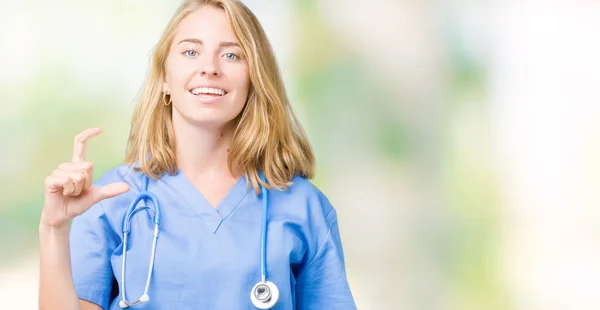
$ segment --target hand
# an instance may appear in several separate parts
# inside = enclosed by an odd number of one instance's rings
[[[41,217],[40,224],[52,228],[62,228],[68,226],[71,219],[83,213],[96,203],[104,199],[116,196],[129,191],[129,184],[122,182],[114,183],[98,187],[92,186],[93,176],[93,166],[91,162],[85,161],[85,153],[86,143],[89,138],[97,135],[102,131],[101,128],[90,128],[76,135],[74,140],[73,157],[72,161],[60,164],[58,168],[51,173],[45,180],[44,208]]]

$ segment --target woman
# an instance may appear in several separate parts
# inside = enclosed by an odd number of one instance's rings
[[[193,0],[184,2],[171,20],[156,48],[149,77],[133,116],[125,163],[109,171],[92,185],[92,164],[85,160],[85,146],[89,138],[102,132],[99,128],[88,129],[76,136],[72,162],[63,163],[46,179],[44,208],[40,220],[40,309],[230,309],[356,309],[346,276],[343,253],[335,210],[324,195],[308,181],[314,174],[314,157],[306,138],[290,107],[273,54],[263,29],[249,9],[237,0]],[[157,203],[148,198],[132,204],[145,189],[155,195]],[[155,221],[160,224],[155,232]]]

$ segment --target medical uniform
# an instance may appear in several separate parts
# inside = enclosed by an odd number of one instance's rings
[[[215,309],[224,310],[255,309],[250,300],[250,290],[261,278],[261,239],[263,207],[260,199],[242,176],[216,208],[211,206],[182,172],[172,175],[165,174],[160,180],[149,179],[148,190],[157,196],[160,206],[161,217],[153,271],[149,289],[149,302],[130,307],[130,309]],[[343,253],[335,210],[323,193],[303,177],[295,177],[291,186],[284,191],[269,190],[266,268],[267,279],[278,286],[280,294],[279,301],[272,309],[357,309],[346,278]],[[73,220],[70,235],[71,261],[75,286],[78,297],[95,303],[106,309],[119,309],[123,247],[123,218],[129,206],[141,191],[142,173],[123,165],[106,172],[95,184],[103,185],[115,182],[127,182],[131,188],[129,192],[100,202]],[[131,231],[128,238],[126,269],[126,298],[130,301],[137,300],[144,291],[152,251],[154,206],[141,202],[131,221]]]

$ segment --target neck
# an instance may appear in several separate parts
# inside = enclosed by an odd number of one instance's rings
[[[182,119],[176,119],[174,114],[173,125],[176,142],[176,157],[178,168],[188,177],[193,179],[197,178],[223,176],[234,177],[228,169],[228,157],[235,127],[233,123],[219,128],[213,127],[202,127]]]

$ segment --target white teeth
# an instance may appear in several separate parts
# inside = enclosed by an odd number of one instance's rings
[[[217,95],[222,96],[225,94],[225,91],[220,89],[214,88],[199,87],[191,90],[191,93],[195,95],[202,94],[213,94]]]

